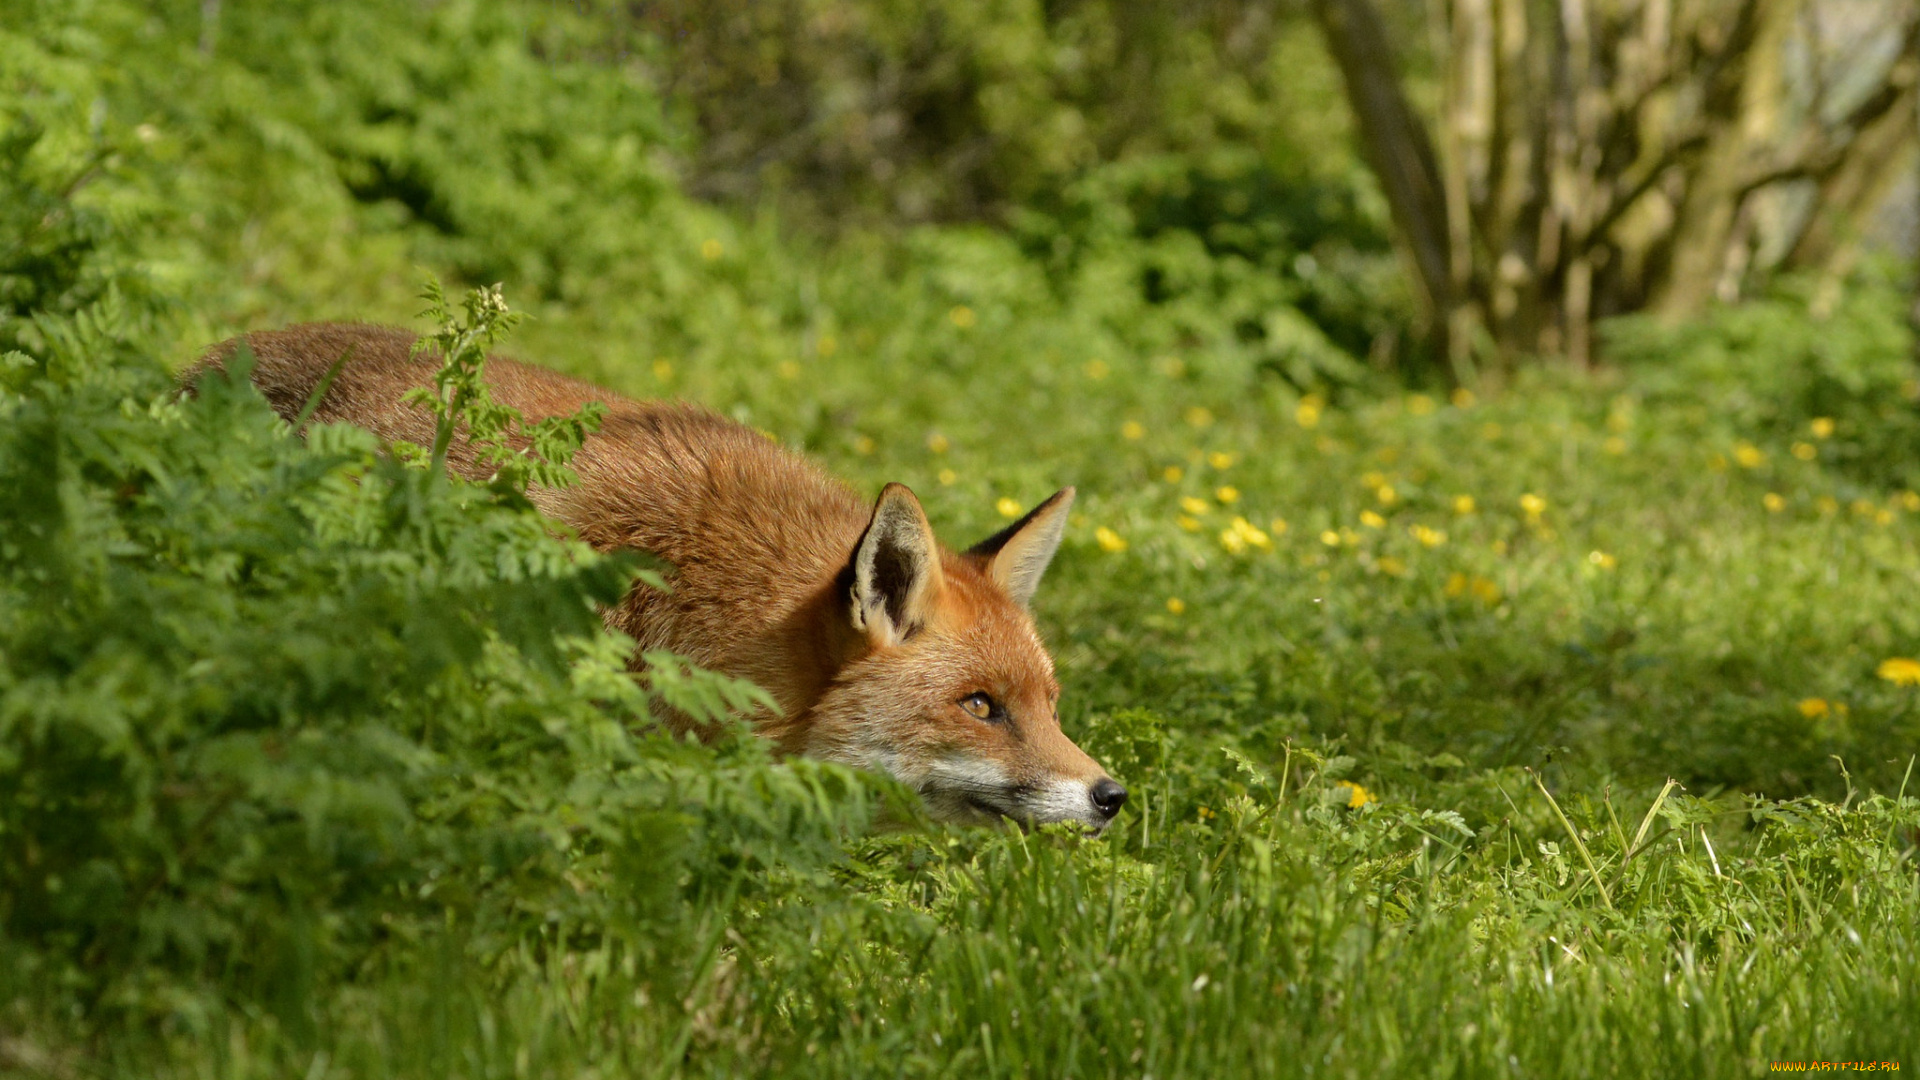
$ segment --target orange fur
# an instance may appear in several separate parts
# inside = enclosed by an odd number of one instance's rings
[[[1106,825],[1126,794],[1058,728],[1053,667],[1024,606],[1058,540],[1072,489],[965,555],[938,546],[912,493],[891,484],[872,508],[818,467],[749,429],[687,404],[633,401],[541,368],[490,358],[485,373],[494,397],[532,420],[573,412],[591,400],[606,404],[606,419],[573,460],[578,485],[530,492],[534,503],[599,550],[641,549],[672,565],[670,594],[639,584],[604,617],[644,649],[667,648],[711,669],[754,681],[779,702],[780,714],[756,718],[756,729],[786,751],[888,771],[921,791],[935,815],[959,821],[999,815]],[[431,382],[438,355],[408,356],[415,337],[403,330],[356,324],[310,324],[244,337],[257,360],[251,378],[281,416],[296,417],[333,363],[347,356],[313,420],[359,424],[388,440],[432,444],[434,419],[400,397]],[[183,377],[188,384],[232,358],[240,338],[215,347]],[[448,455],[452,470],[476,480],[475,454],[458,439]],[[970,714],[985,693],[998,710],[986,720]]]

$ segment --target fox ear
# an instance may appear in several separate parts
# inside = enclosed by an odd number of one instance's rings
[[[1074,499],[1075,488],[1063,488],[1015,523],[971,548],[966,554],[986,561],[989,575],[1020,605],[1026,606],[1036,591],[1041,578],[1060,544],[1068,519],[1068,511]]]
[[[941,581],[938,547],[921,505],[907,486],[893,482],[882,491],[867,530],[857,547],[852,562],[851,615],[854,628],[865,632],[877,644],[894,646],[925,625]]]

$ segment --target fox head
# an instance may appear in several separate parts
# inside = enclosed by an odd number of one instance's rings
[[[1063,734],[1057,718],[1059,686],[1026,606],[1061,540],[1074,492],[1065,488],[1001,532],[959,555],[939,546],[917,499],[904,485],[891,484],[881,493],[872,518],[838,584],[856,647],[814,706],[802,750],[810,756],[883,770],[920,792],[934,817],[950,821],[986,821],[1003,816],[1030,823],[1074,821],[1099,829],[1113,821],[1128,792]]]

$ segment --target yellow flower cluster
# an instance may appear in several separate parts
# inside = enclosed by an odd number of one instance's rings
[[[1106,526],[1099,526],[1095,532],[1095,541],[1101,549],[1110,553],[1117,553],[1125,551],[1128,545],[1126,540],[1112,529]]]
[[[1498,585],[1489,579],[1478,575],[1470,576],[1460,572],[1453,572],[1444,585],[1444,594],[1451,598],[1458,598],[1469,595],[1484,604],[1492,606],[1500,601],[1502,594]]]
[[[1920,660],[1904,657],[1892,657],[1883,661],[1877,668],[1878,677],[1899,686],[1920,686]]]
[[[1229,553],[1239,554],[1250,548],[1265,551],[1272,549],[1272,539],[1268,533],[1254,526],[1245,517],[1235,516],[1228,528],[1219,533],[1219,539],[1222,545]]]

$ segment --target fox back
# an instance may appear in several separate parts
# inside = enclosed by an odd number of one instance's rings
[[[939,545],[914,494],[891,483],[871,505],[808,461],[752,430],[689,404],[634,401],[548,370],[495,358],[484,369],[492,396],[532,421],[602,402],[606,416],[572,461],[578,484],[529,492],[535,504],[599,550],[641,549],[669,563],[670,592],[638,584],[604,618],[644,649],[666,648],[705,667],[756,682],[774,697],[780,712],[755,717],[756,729],[785,751],[887,772],[920,791],[934,815],[947,820],[1077,821],[1104,828],[1126,800],[1126,791],[1063,734],[1057,720],[1058,683],[1026,607],[1063,534],[1074,491],[1066,488],[1000,533],[961,553]],[[216,346],[183,377],[188,385],[230,360],[243,340],[255,357],[251,378],[276,411],[289,420],[299,415],[336,361],[339,371],[312,413],[314,421],[355,423],[386,440],[431,445],[436,427],[431,413],[401,400],[409,390],[430,385],[441,360],[434,352],[411,356],[415,336],[403,330],[358,324],[311,324],[247,335]],[[483,480],[475,452],[457,437],[447,456],[451,470]]]

